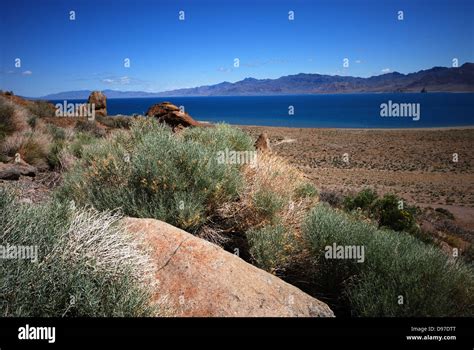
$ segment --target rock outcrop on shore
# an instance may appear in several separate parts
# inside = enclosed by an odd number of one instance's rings
[[[153,299],[158,300],[166,296],[175,316],[206,316],[277,317],[334,317],[333,313],[326,304],[308,295],[297,288],[268,273],[253,266],[236,256],[211,243],[161,221],[150,219],[125,218],[125,223],[129,232],[142,239],[156,264],[156,275],[157,285]]]
[[[90,104],[94,104],[95,106],[95,115],[98,116],[107,116],[107,104],[106,99],[107,101],[106,95],[99,91],[93,91],[90,95],[88,99],[88,103]]]
[[[164,123],[170,126],[175,132],[183,128],[190,127],[198,126],[201,124],[195,120],[187,113],[183,111],[178,107],[169,102],[161,102],[163,103],[156,104],[150,107],[147,111],[145,115],[148,117],[152,117],[156,118],[160,123]]]
[[[255,143],[255,145],[254,145],[257,151],[266,152],[270,153],[271,152],[271,148],[270,143],[268,136],[264,131],[262,134],[260,134]]]

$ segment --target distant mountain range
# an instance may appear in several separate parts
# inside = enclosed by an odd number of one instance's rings
[[[365,78],[335,75],[335,76],[316,74],[300,74],[284,76],[276,79],[260,79],[248,78],[234,83],[224,82],[214,85],[180,89],[155,93],[139,91],[128,91],[102,90],[108,99],[119,98],[168,97],[179,96],[235,96],[268,95],[299,94],[385,92],[474,92],[474,63],[465,63],[459,68],[436,67],[409,74],[403,74],[396,72]],[[91,91],[86,89],[78,91],[70,91],[47,95],[40,98],[50,100],[73,99],[87,99]]]

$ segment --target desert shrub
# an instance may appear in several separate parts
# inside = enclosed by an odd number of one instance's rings
[[[51,143],[51,139],[47,133],[44,133],[43,125],[36,116],[28,113],[28,110],[21,106],[15,105],[1,97],[0,100],[0,158],[6,160],[18,153],[20,154],[23,160],[30,164],[40,167],[47,167],[47,157]]]
[[[125,129],[129,129],[133,120],[134,119],[129,117],[109,116],[102,116],[98,115],[97,117],[96,115],[96,120],[102,124],[108,127],[113,128]]]
[[[76,121],[75,129],[76,131],[89,133],[94,136],[97,137],[101,137],[105,135],[105,131],[98,125],[96,121],[92,120],[84,120],[80,119]]]
[[[186,129],[183,134],[184,140],[194,141],[199,143],[214,151],[225,151],[225,149],[232,151],[254,151],[253,142],[250,136],[249,136],[241,130],[237,128],[224,124],[218,124],[213,127],[191,128]]]
[[[23,134],[19,133],[15,133],[15,134],[9,136],[4,139],[1,145],[0,152],[3,156],[7,157],[11,157],[15,155],[18,151],[20,149],[21,145],[25,143],[27,139],[27,136]]]
[[[376,219],[381,227],[386,227],[398,231],[412,232],[417,231],[415,216],[415,209],[405,204],[403,208],[399,208],[400,198],[392,194],[387,194],[382,198],[378,199],[374,202],[371,215]]]
[[[38,123],[38,117],[35,115],[33,115],[29,117],[27,121],[29,126],[33,129],[35,129]]]
[[[468,248],[467,248],[463,251],[461,256],[466,263],[471,264],[471,266],[474,266],[474,248],[473,244],[470,244]]]
[[[433,236],[433,234],[428,230],[423,229],[418,226],[419,225],[413,225],[409,231],[406,231],[421,241],[427,244],[430,244],[437,245],[437,242]]]
[[[26,139],[26,143],[22,144],[18,152],[27,163],[35,166],[42,167],[46,166],[47,159],[49,151],[51,144],[51,140],[46,134],[34,132],[29,135]]]
[[[1,246],[37,246],[37,260],[33,255],[26,259],[4,259],[0,265],[0,312],[1,316],[28,317],[95,316],[142,316],[153,315],[158,311],[150,302],[153,266],[147,254],[139,248],[140,242],[136,241],[127,233],[119,220],[121,215],[110,212],[100,213],[90,209],[74,209],[71,205],[52,202],[36,205],[19,205],[6,191],[0,190],[0,230],[3,234],[0,238]]]
[[[380,229],[369,223],[354,220],[346,214],[336,211],[325,205],[319,205],[308,215],[303,231],[310,248],[316,280],[322,290],[341,296],[338,302],[345,304],[355,315],[362,316],[471,316],[474,312],[474,271],[460,260],[453,261],[438,248],[425,244],[408,234]],[[326,247],[334,244],[341,246],[357,246],[364,247],[364,262],[359,262],[355,259],[325,259]],[[403,296],[403,304],[399,304],[399,296]]]
[[[2,132],[6,134],[10,134],[16,130],[11,120],[13,117],[14,112],[14,108],[12,104],[7,102],[2,98],[1,100],[0,98],[0,127]]]
[[[438,207],[440,208],[436,208],[435,211],[442,214],[443,215],[452,220],[455,220],[455,218],[453,214],[448,210],[444,208]]]
[[[291,231],[283,225],[278,223],[274,225],[268,225],[262,228],[249,230],[246,234],[250,248],[250,253],[257,266],[270,272],[276,272],[276,270],[282,269],[289,263],[292,256],[292,252],[295,251],[297,242],[294,238]]]
[[[375,191],[371,189],[364,189],[358,193],[354,196],[347,196],[344,200],[344,208],[349,211],[354,210],[358,208],[365,209],[369,209],[372,204],[378,197]]]
[[[74,157],[81,158],[82,156],[83,151],[86,147],[94,144],[97,140],[95,137],[88,133],[80,132],[78,132],[75,136],[73,140],[68,144],[68,150]]]
[[[348,196],[344,199],[343,206],[346,211],[353,211],[353,214],[357,216],[359,214],[354,209],[360,209],[362,214],[368,218],[376,220],[379,226],[391,229],[397,231],[403,231],[411,233],[421,239],[427,241],[428,237],[422,233],[416,222],[416,216],[418,211],[415,207],[404,204],[400,207],[401,199],[395,195],[391,194],[385,194],[381,199],[377,196],[376,192],[371,189],[365,189],[353,196]]]
[[[95,142],[97,142],[97,138],[86,132],[81,132],[75,133],[71,130],[54,127],[50,134],[52,132],[54,140],[48,155],[48,162],[51,168],[66,171],[70,170],[78,159],[82,158],[84,150],[89,147],[94,147]]]
[[[239,200],[231,203],[226,203],[219,209],[219,213],[224,220],[238,231],[245,232],[253,228],[258,228],[278,222],[297,231],[306,212],[317,201],[317,197],[310,197],[299,198],[296,194],[300,188],[305,187],[307,182],[302,173],[283,159],[273,154],[259,153],[255,166],[245,166],[242,170],[246,185],[239,194]]]
[[[47,124],[46,128],[48,133],[52,136],[53,140],[58,141],[63,141],[67,139],[67,135],[65,129],[57,126],[53,124]]]
[[[253,206],[257,212],[256,214],[263,217],[272,223],[276,218],[276,214],[282,209],[285,204],[284,200],[278,193],[270,191],[267,189],[261,189],[256,192],[253,198]]]
[[[301,252],[300,237],[301,222],[306,214],[317,200],[316,195],[317,191],[312,184],[308,183],[301,172],[279,157],[271,154],[260,154],[255,167],[244,167],[244,174],[247,184],[244,191],[240,195],[239,201],[228,204],[224,211],[227,217],[231,217],[237,229],[246,232],[246,236],[249,246],[250,254],[258,266],[272,273],[280,273],[296,261]]]
[[[317,196],[318,192],[316,188],[313,184],[307,182],[299,185],[295,190],[295,194],[296,198],[300,198],[313,197]]]
[[[7,137],[2,144],[1,149],[1,153],[6,156],[12,157],[17,153],[21,154],[21,158],[29,164],[39,167],[47,167],[47,160],[51,145],[51,139],[49,135],[35,131],[36,132],[16,133]]]
[[[46,101],[41,100],[37,100],[35,101],[29,101],[31,102],[26,105],[26,107],[30,112],[38,117],[42,118],[47,117],[54,117],[55,115],[56,110],[54,106],[50,103]]]
[[[99,141],[92,147],[83,148],[81,154],[82,158],[72,170],[65,176],[64,186],[57,194],[63,198],[72,198],[81,204],[89,204],[100,210],[121,208],[126,215],[137,217],[149,217],[162,220],[184,229],[194,231],[207,221],[209,216],[223,203],[234,200],[243,184],[243,180],[238,165],[220,164],[214,151],[199,141],[175,136],[168,127],[159,125],[155,120],[134,120],[129,133],[117,133],[104,140]]]
[[[325,189],[321,191],[319,195],[319,199],[321,202],[325,202],[332,206],[333,207],[341,207],[344,199],[341,193],[333,190],[329,190]]]
[[[434,222],[434,225],[436,229],[441,231],[460,236],[466,239],[467,240],[471,240],[472,238],[473,232],[457,224],[455,221],[447,219],[442,218]]]
[[[0,97],[0,134],[3,135],[3,138],[14,133],[15,132],[28,130],[29,126],[27,121],[28,119],[24,110],[15,108],[14,104],[4,98]]]
[[[47,160],[50,167],[50,168],[54,169],[58,169],[60,167],[61,163],[61,151],[64,149],[65,145],[65,141],[61,140],[55,140],[53,143],[47,156]]]
[[[462,239],[458,237],[453,235],[448,234],[443,237],[443,241],[449,244],[450,247],[457,248],[461,248],[463,247],[465,243]]]
[[[53,124],[47,124],[46,127],[47,132],[51,135],[53,141],[47,158],[49,166],[53,169],[59,169],[61,166],[61,156],[62,152],[68,143],[70,137],[67,133],[65,129],[57,126]]]
[[[334,242],[339,245],[344,245],[346,244],[363,246],[369,240],[376,230],[376,227],[353,219],[351,220],[342,215],[323,204],[318,204],[309,214],[303,226],[303,236],[309,243],[312,254],[313,263],[318,269],[318,275],[316,279],[320,289],[325,292],[333,292],[339,288],[351,276],[356,273],[358,265],[354,260],[334,259],[325,259],[324,255],[326,246],[332,246]]]

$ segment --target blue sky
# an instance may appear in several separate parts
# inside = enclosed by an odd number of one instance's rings
[[[230,1],[180,0],[92,0],[16,0],[3,3],[0,15],[0,89],[13,90],[16,94],[34,97],[67,90],[99,89],[158,91],[218,83],[224,81],[234,82],[248,77],[261,78],[277,78],[284,75],[303,73],[337,74],[366,77],[392,71],[407,73],[437,66],[450,66],[453,58],[458,58],[460,64],[474,61],[474,1],[468,0],[275,0]],[[397,20],[397,11],[404,11],[404,21]],[[294,21],[288,20],[288,11],[295,11]],[[178,20],[180,10],[185,11],[185,21]],[[349,68],[343,68],[343,58],[349,58]],[[76,19],[71,21],[68,14],[71,10],[75,11]],[[233,67],[235,57],[240,59],[240,68]],[[21,67],[15,67],[15,58],[21,58]],[[130,68],[124,67],[125,58],[130,58]]]

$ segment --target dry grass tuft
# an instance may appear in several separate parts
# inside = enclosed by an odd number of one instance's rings
[[[25,108],[16,105],[4,98],[0,96],[0,132],[10,135],[16,132],[22,132],[26,131],[31,130],[28,121],[28,112]]]
[[[45,123],[23,106],[12,102],[0,97],[0,132],[4,137],[0,139],[0,157],[3,159],[9,159],[19,153],[22,159],[29,164],[42,168],[48,168],[48,163],[47,159],[51,148],[52,138],[48,132]]]
[[[295,232],[299,232],[300,224],[305,214],[317,201],[316,196],[299,196],[298,190],[309,183],[301,172],[282,158],[273,154],[259,153],[256,166],[246,166],[243,171],[246,184],[243,191],[239,195],[240,201],[227,203],[219,210],[222,217],[232,221],[239,231],[245,231],[274,223],[275,221],[287,227],[292,228]]]
[[[121,221],[122,217],[120,213],[111,211],[99,212],[91,208],[76,211],[63,238],[65,243],[60,252],[52,251],[52,255],[59,254],[63,260],[80,261],[84,259],[93,263],[92,268],[97,272],[104,272],[111,276],[118,276],[128,274],[135,280],[148,286],[154,279],[155,267],[149,255],[142,250],[147,246],[141,241],[127,232],[125,224]]]
[[[63,148],[59,153],[58,159],[59,158],[60,167],[61,171],[67,172],[68,170],[72,169],[72,168],[77,160],[77,157],[74,156],[69,149],[65,148]]]
[[[19,153],[22,159],[29,164],[36,166],[40,168],[44,168],[48,166],[47,161],[47,157],[49,153],[52,141],[51,137],[47,134],[36,132],[16,133],[7,137],[1,144],[0,151],[3,156],[10,157],[14,157],[16,153]]]

